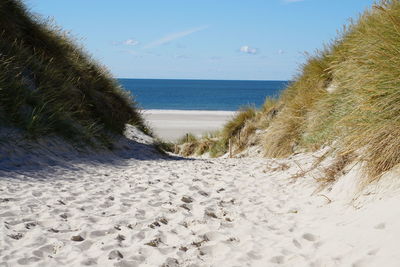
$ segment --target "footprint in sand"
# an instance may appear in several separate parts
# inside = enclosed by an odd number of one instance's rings
[[[285,260],[284,256],[280,256],[282,255],[279,256],[275,256],[270,259],[270,262],[272,263],[279,264],[283,264],[284,262],[284,258]]]
[[[316,241],[317,237],[313,235],[314,234],[306,233],[301,237],[306,240],[312,242]]]
[[[102,204],[98,206],[101,207],[99,208],[106,209],[111,207],[115,204],[114,203],[107,201]]]
[[[31,257],[27,258],[23,258],[18,260],[17,262],[21,265],[28,265],[32,264],[41,260],[40,258],[36,257]]]
[[[119,267],[138,267],[139,265],[140,264],[134,261],[128,261],[122,260],[114,264],[114,266]]]
[[[181,266],[178,261],[177,259],[173,258],[167,258],[166,262],[162,265],[160,266],[165,267],[177,267]]]
[[[252,259],[255,260],[263,259],[262,258],[262,256],[253,251],[251,251],[247,253],[247,256]]]
[[[385,223],[381,223],[377,225],[374,227],[374,228],[378,230],[382,230],[386,228],[386,224]]]
[[[374,256],[378,253],[380,249],[378,248],[376,249],[374,249],[368,252],[367,254],[370,256]]]
[[[302,247],[302,246],[299,241],[296,240],[296,239],[292,239],[294,240],[292,241],[295,246],[299,249],[303,248]]]
[[[38,197],[42,196],[43,192],[39,191],[33,191],[32,194],[34,197]]]
[[[46,245],[39,248],[39,249],[32,252],[33,255],[41,258],[44,257],[46,256],[44,255],[50,255],[54,253],[54,246],[52,245]]]
[[[77,246],[81,251],[85,251],[89,250],[94,243],[94,242],[87,240],[84,241],[78,245]]]
[[[81,265],[86,266],[97,266],[97,260],[93,258],[89,258],[84,260],[81,262]]]

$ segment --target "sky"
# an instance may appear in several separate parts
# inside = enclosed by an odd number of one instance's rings
[[[356,19],[366,9],[372,6],[374,0],[24,0],[30,10],[44,18],[54,19],[55,23],[71,33],[90,55],[107,67],[116,78],[200,79],[251,80],[290,80],[298,73],[300,66],[306,59],[305,53],[312,53],[334,39],[339,31],[351,18]]]

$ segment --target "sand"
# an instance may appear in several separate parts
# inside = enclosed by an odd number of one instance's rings
[[[195,110],[191,111],[177,110],[144,110],[143,112],[144,116],[154,131],[156,135],[167,141],[175,141],[188,133],[191,133],[199,137],[206,133],[215,131],[221,128],[235,113],[231,111],[199,111]]]
[[[127,139],[121,139],[114,151],[90,155],[75,152],[59,139],[40,141],[26,150],[25,145],[0,145],[0,154],[9,156],[0,158],[0,266],[232,266],[399,266],[398,241],[400,237],[400,198],[398,182],[399,172],[395,172],[375,184],[357,193],[355,180],[359,174],[358,166],[352,166],[342,179],[320,191],[316,179],[321,178],[321,170],[331,159],[324,160],[318,168],[313,167],[315,160],[325,154],[325,149],[312,154],[300,154],[281,160],[256,158],[216,159],[185,159],[160,155],[151,146],[152,140],[140,134],[136,129],[128,128]]]

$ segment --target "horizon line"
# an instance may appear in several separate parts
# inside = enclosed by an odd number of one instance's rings
[[[195,80],[214,81],[273,81],[290,82],[294,80],[292,80],[270,80],[264,79],[266,80],[258,79],[216,79],[198,78],[135,78],[117,77],[113,78],[116,79],[128,79],[147,80]]]

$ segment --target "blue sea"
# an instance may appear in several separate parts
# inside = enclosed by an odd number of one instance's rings
[[[277,97],[280,93],[289,83],[289,81],[261,81],[217,80],[185,80],[163,79],[118,79],[119,83],[127,90],[131,92],[139,106],[144,109],[192,110],[218,110],[235,111],[244,106],[249,106],[261,107],[264,102],[266,97]]]

